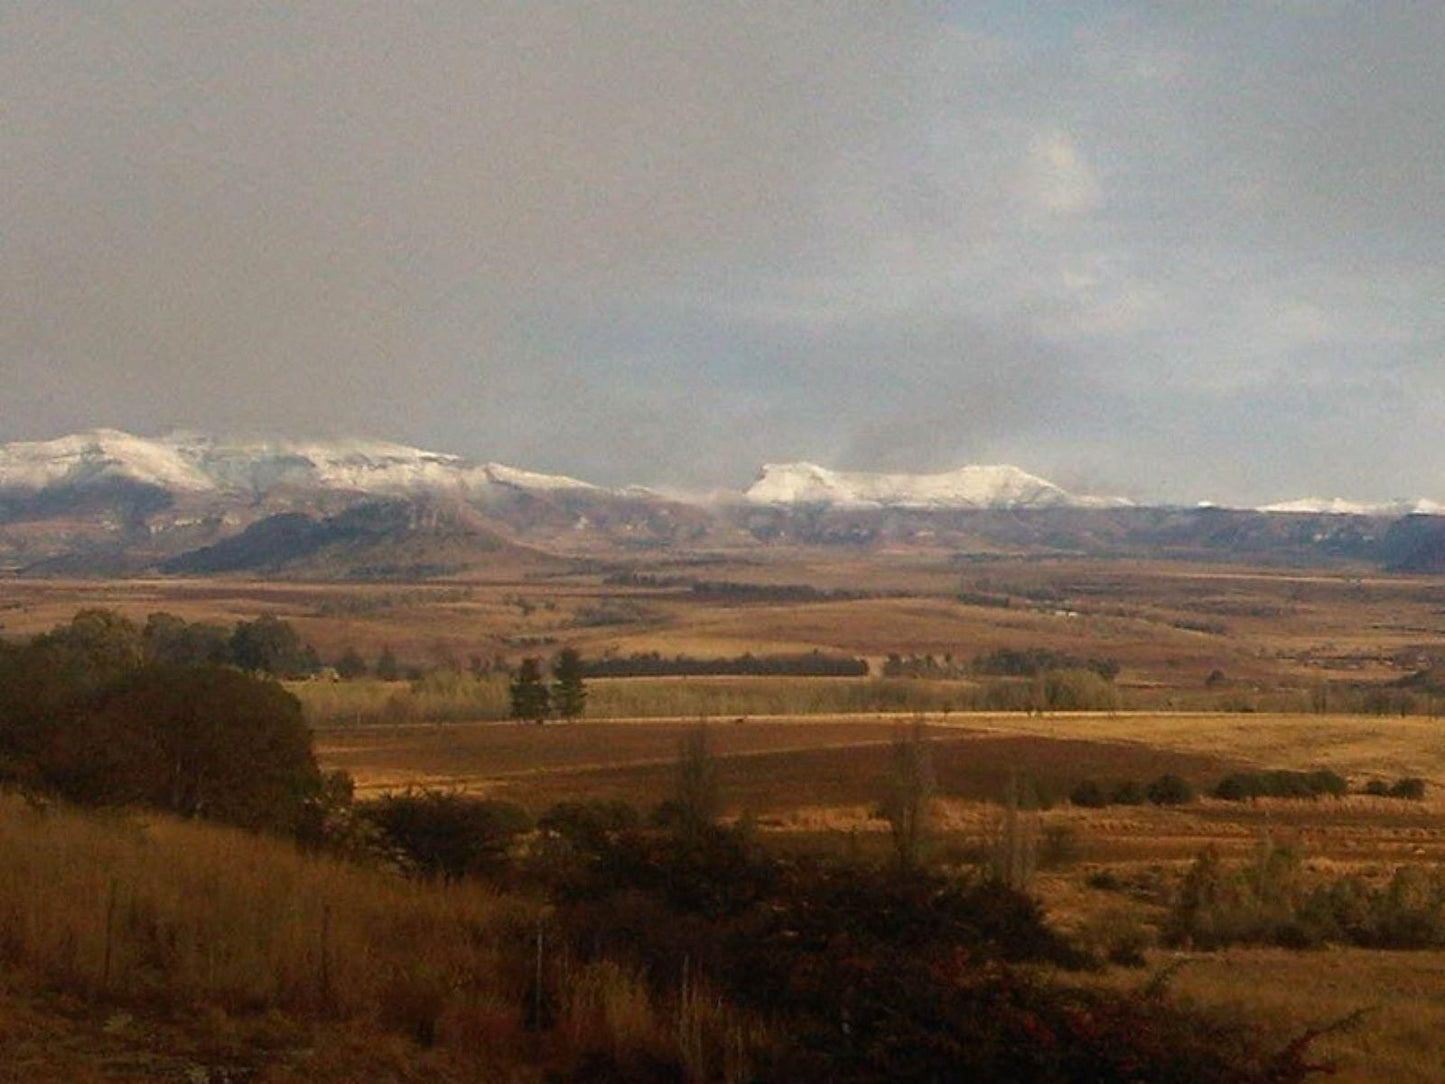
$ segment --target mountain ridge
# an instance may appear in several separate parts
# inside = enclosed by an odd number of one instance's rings
[[[649,555],[738,554],[790,547],[926,553],[953,560],[983,556],[1056,555],[1205,560],[1227,557],[1274,563],[1366,562],[1398,571],[1445,572],[1445,518],[1440,505],[1421,501],[1371,505],[1320,498],[1288,502],[1264,510],[1134,504],[1121,498],[1074,494],[1039,476],[1008,465],[972,465],[930,475],[837,471],[811,463],[768,463],[748,490],[689,499],[638,486],[610,487],[381,441],[229,441],[191,432],[150,439],[102,428],[47,441],[0,445],[0,572],[37,575],[250,574],[334,578],[422,578],[491,569],[556,567],[558,559],[632,563]]]

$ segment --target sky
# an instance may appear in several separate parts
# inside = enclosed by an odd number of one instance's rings
[[[636,482],[694,490],[746,487],[762,463],[808,460],[844,470],[928,471],[1008,461],[1071,488],[1158,501],[1256,503],[1308,495],[1445,497],[1445,4],[1336,0],[1050,3],[449,0],[328,3],[0,1],[0,441],[43,439],[86,428],[381,438],[613,484]]]

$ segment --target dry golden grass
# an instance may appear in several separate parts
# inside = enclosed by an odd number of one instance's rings
[[[1384,952],[1339,948],[1306,952],[1272,949],[1234,949],[1203,955],[1149,954],[1151,968],[1179,966],[1168,986],[1179,995],[1203,1005],[1236,1007],[1249,1015],[1276,1021],[1298,1034],[1364,1012],[1351,1026],[1322,1037],[1312,1048],[1318,1059],[1338,1064],[1338,1074],[1324,1079],[1349,1084],[1436,1084],[1445,1065],[1445,952]],[[1141,981],[1137,973],[1114,971],[1105,981],[1126,987]]]
[[[1239,714],[1215,713],[1181,714],[1147,712],[1106,715],[981,715],[968,717],[968,725],[993,732],[1054,737],[1079,737],[1136,743],[1173,751],[1222,755],[1276,768],[1329,768],[1350,776],[1420,776],[1432,782],[1445,782],[1445,743],[1440,742],[1440,721],[1424,717],[1402,717]]]
[[[684,1059],[727,1056],[743,1067],[752,1033],[746,1022],[710,1005],[661,1004],[650,998],[640,977],[605,962],[581,966],[554,952],[543,959],[558,1001],[556,1031],[543,1048],[523,1029],[538,930],[546,927],[546,909],[537,901],[480,886],[413,883],[380,871],[304,855],[283,843],[217,827],[162,818],[97,817],[56,809],[36,810],[12,795],[0,798],[0,962],[0,1035],[16,1080],[183,1079],[185,1066],[229,1064],[260,1080],[537,1080],[580,1050],[652,1051]],[[113,1072],[115,1058],[138,1065],[134,1076]]]

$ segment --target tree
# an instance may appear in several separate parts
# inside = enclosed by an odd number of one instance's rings
[[[318,669],[314,651],[303,644],[295,628],[288,623],[268,613],[251,622],[238,623],[232,635],[230,644],[232,661],[243,670],[265,673],[278,677],[294,677],[311,673]]]
[[[147,662],[185,665],[220,664],[230,661],[230,633],[221,625],[200,622],[190,623],[175,615],[163,612],[156,612],[149,615],[143,631],[145,658]]]
[[[531,829],[531,821],[524,809],[509,802],[476,799],[455,792],[424,789],[388,795],[364,808],[361,814],[376,825],[386,843],[410,866],[423,875],[453,880],[466,876],[496,874],[505,868],[511,843],[516,836]]]
[[[52,733],[38,760],[44,782],[72,801],[96,805],[139,804],[189,817],[214,820],[247,828],[294,832],[304,822],[307,806],[320,794],[320,778],[299,701],[277,684],[218,666],[146,665],[103,688],[94,703]]]
[[[897,863],[900,869],[909,870],[919,867],[928,830],[935,788],[930,751],[923,722],[917,718],[909,728],[895,737],[890,750],[890,764],[880,811],[889,824]]]
[[[715,821],[720,803],[718,790],[717,763],[711,752],[708,729],[703,721],[681,738],[675,797],[676,805],[684,830],[695,833]]]
[[[510,686],[511,716],[516,719],[541,724],[546,720],[550,707],[550,696],[543,678],[539,660],[533,656],[523,659]]]
[[[338,676],[345,680],[351,680],[365,676],[369,670],[365,661],[354,647],[348,647],[338,660],[335,666]]]
[[[398,680],[400,676],[400,667],[397,659],[390,646],[386,644],[377,660],[375,668],[375,676],[382,681],[390,682]]]
[[[581,717],[584,713],[587,694],[584,681],[584,665],[580,654],[576,649],[568,647],[559,652],[552,664],[551,704],[559,718],[568,719]]]

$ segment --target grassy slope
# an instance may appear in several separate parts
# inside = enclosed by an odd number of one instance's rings
[[[407,882],[391,874],[300,854],[287,844],[216,827],[157,818],[99,817],[57,809],[36,810],[14,796],[0,797],[0,1042],[0,1081],[137,1081],[238,1078],[274,1082],[542,1080],[550,1070],[565,1073],[586,1050],[675,1050],[683,1018],[694,1032],[714,1026],[702,1009],[655,1004],[635,976],[605,962],[583,966],[551,954],[543,957],[557,1022],[543,1043],[523,1026],[543,910],[538,902],[474,885],[442,886]],[[715,1013],[719,1033],[737,1035],[738,1022]]]

